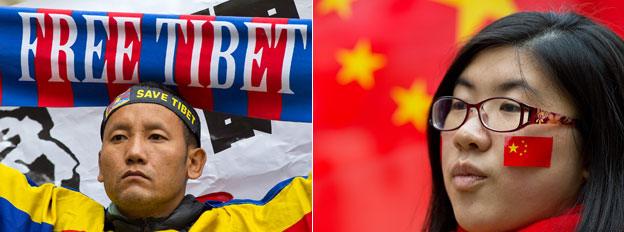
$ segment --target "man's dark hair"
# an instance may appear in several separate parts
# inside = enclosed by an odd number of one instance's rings
[[[624,231],[624,160],[624,93],[624,42],[612,31],[576,13],[548,13],[527,12],[510,15],[494,22],[482,30],[463,47],[449,68],[433,98],[452,94],[458,77],[476,56],[482,51],[496,47],[511,46],[528,52],[561,90],[569,94],[571,102],[578,113],[576,127],[580,135],[582,163],[589,174],[587,181],[582,185],[577,202],[581,206],[581,218],[577,227],[577,231]],[[424,230],[429,231],[455,231],[458,227],[449,198],[444,186],[440,157],[440,132],[429,125],[427,131],[428,145],[433,184],[431,201]]]

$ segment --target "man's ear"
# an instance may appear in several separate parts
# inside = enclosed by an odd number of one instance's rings
[[[97,178],[98,182],[103,182],[104,178],[101,171],[101,152],[102,151],[98,152],[98,174]]]
[[[187,161],[187,177],[191,179],[195,179],[199,178],[202,174],[204,166],[206,162],[207,158],[206,152],[201,148],[192,148],[188,150]]]

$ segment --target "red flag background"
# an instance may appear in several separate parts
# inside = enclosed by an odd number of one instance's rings
[[[580,11],[608,25],[622,36],[624,31],[624,3],[615,0],[593,1],[560,1],[513,0],[479,1],[459,0],[314,0],[314,208],[314,231],[418,231],[422,226],[428,203],[430,187],[430,176],[425,137],[427,112],[431,97],[458,48],[471,35],[488,23],[513,12],[531,10]]]

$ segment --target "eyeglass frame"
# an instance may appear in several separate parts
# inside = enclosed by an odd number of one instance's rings
[[[508,97],[494,97],[486,99],[474,104],[469,103],[456,97],[450,96],[442,96],[433,101],[431,114],[433,114],[433,106],[439,101],[443,99],[454,99],[463,102],[467,107],[465,116],[461,124],[454,128],[450,129],[443,129],[437,128],[433,121],[433,116],[428,122],[436,129],[442,131],[452,131],[458,129],[465,124],[469,117],[472,108],[477,109],[477,115],[482,126],[492,131],[499,132],[513,132],[521,129],[529,125],[553,124],[568,125],[573,125],[576,123],[577,119],[572,118],[559,113],[544,110],[540,108],[530,106],[519,101]],[[481,117],[480,109],[483,103],[496,99],[504,99],[512,101],[519,104],[521,108],[519,124],[515,129],[507,130],[495,130],[486,125]],[[527,121],[523,123],[525,113],[527,113],[528,117]]]

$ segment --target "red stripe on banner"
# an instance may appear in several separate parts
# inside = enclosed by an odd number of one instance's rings
[[[204,203],[207,201],[214,201],[223,202],[221,203],[227,202],[233,199],[233,197],[230,193],[226,192],[213,192],[215,193],[211,193],[196,197],[196,199],[200,202]]]
[[[283,231],[288,232],[303,232],[312,231],[312,213],[307,213],[309,214],[304,215],[304,217],[296,223],[290,227]]]
[[[279,41],[275,41],[276,35],[275,24],[287,24],[289,19],[253,18],[251,22],[264,23],[269,23],[273,24],[271,28],[271,45],[264,29],[256,29],[256,47],[254,53],[259,52],[262,48],[262,58],[260,62],[254,61],[251,68],[252,86],[259,86],[266,69],[266,78],[267,92],[262,92],[248,91],[248,115],[252,117],[280,119],[282,108],[282,96],[278,92],[281,88],[281,71],[285,52],[287,36],[285,31],[282,31],[279,37]]]
[[[214,107],[212,90],[206,87],[210,84],[210,68],[211,54],[214,40],[212,23],[208,22],[214,20],[215,16],[184,15],[179,18],[187,20],[186,31],[186,42],[183,33],[179,26],[177,30],[177,44],[174,76],[180,92],[189,103],[195,107],[210,110]],[[193,59],[193,49],[197,53],[194,61]],[[195,32],[196,28],[201,30],[197,35]],[[195,80],[191,83],[191,76],[194,75]],[[198,20],[202,22],[191,22],[191,20]],[[201,41],[194,41],[202,36]]]
[[[63,20],[58,20],[58,25],[53,25],[52,17],[48,14],[58,14],[71,15],[71,10],[38,9],[38,13],[44,13],[44,29],[37,22],[37,42],[36,55],[34,60],[35,72],[35,78],[37,83],[38,99],[38,106],[45,107],[49,106],[62,107],[73,106],[73,93],[71,85],[68,79],[67,60],[67,54],[63,51],[59,49],[58,54],[52,54],[52,47],[54,42],[58,46],[67,45],[70,33],[77,33],[77,31],[70,32],[67,21]],[[53,41],[54,33],[58,33],[60,41]],[[52,68],[58,69],[58,76],[52,74]]]
[[[139,36],[141,29],[140,25],[142,14],[138,13],[109,13],[109,23],[110,37],[106,42],[105,60],[107,63],[106,69],[108,81],[107,85],[109,94],[109,100],[113,101],[115,97],[126,90],[134,84],[140,82],[139,63],[141,44]],[[124,22],[124,18],[139,18],[139,23],[138,27],[131,22]],[[117,54],[132,46],[131,51],[132,55],[126,54],[121,55]],[[125,37],[120,36],[121,29],[118,26],[118,21],[123,23],[123,31]],[[122,62],[121,66],[117,68],[116,62]],[[136,81],[133,80],[136,71]],[[118,72],[122,75],[117,75]]]

